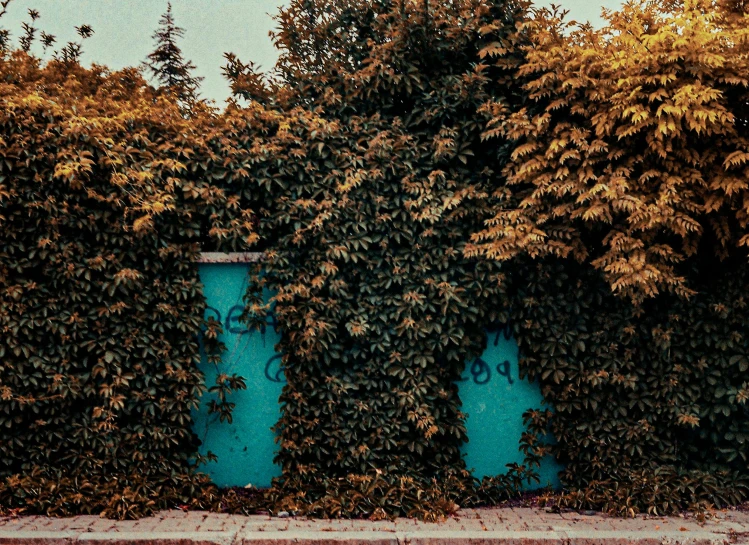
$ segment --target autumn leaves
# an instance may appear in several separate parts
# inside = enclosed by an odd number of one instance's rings
[[[527,57],[517,72],[530,102],[514,112],[499,103],[490,103],[486,108],[491,117],[485,138],[511,140],[516,146],[503,172],[508,183],[495,192],[503,203],[483,231],[475,235],[468,253],[506,261],[523,254],[533,257],[551,255],[576,258],[601,271],[614,292],[638,302],[664,291],[687,296],[694,292],[684,278],[683,264],[700,256],[722,259],[745,253],[747,220],[746,188],[749,177],[747,117],[749,110],[749,33],[746,15],[706,1],[690,1],[670,7],[658,2],[628,4],[620,12],[608,13],[607,26],[600,31],[566,25],[556,12],[541,10],[525,27],[529,42],[523,49]]]
[[[450,2],[307,0],[293,2],[279,15],[279,63],[270,79],[231,55],[226,69],[235,97],[225,112],[179,108],[174,94],[154,92],[133,69],[112,73],[54,61],[44,66],[20,52],[2,58],[0,180],[0,328],[3,425],[12,440],[0,442],[0,498],[6,505],[27,507],[26,491],[44,489],[35,509],[59,514],[94,511],[127,518],[176,504],[211,505],[217,498],[194,471],[195,444],[188,414],[204,386],[195,366],[203,302],[193,261],[199,248],[257,248],[267,256],[247,295],[248,321],[264,326],[269,311],[278,318],[285,378],[277,460],[284,472],[261,505],[325,516],[439,516],[461,505],[498,502],[533,480],[535,463],[551,450],[567,465],[568,504],[619,511],[679,509],[706,502],[732,504],[745,499],[747,377],[745,308],[749,162],[749,23],[740,2],[633,3],[610,15],[605,30],[569,26],[552,10],[531,11],[525,2],[470,0]],[[467,359],[482,354],[488,325],[511,322],[521,350],[520,373],[537,379],[553,412],[531,411],[522,443],[527,462],[481,484],[472,479],[460,452],[467,435],[457,386]],[[274,290],[274,308],[263,305],[263,287]],[[69,475],[86,477],[87,497]],[[549,428],[557,441],[551,446],[539,440]]]

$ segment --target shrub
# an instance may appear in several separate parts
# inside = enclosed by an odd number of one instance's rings
[[[278,40],[282,53],[276,83],[263,90],[257,75],[234,58],[229,68],[238,97],[250,99],[244,149],[254,166],[249,180],[265,192],[258,231],[267,247],[266,259],[248,296],[248,321],[265,318],[259,289],[266,285],[275,291],[273,311],[279,322],[286,384],[281,397],[282,415],[277,426],[283,474],[272,491],[280,505],[321,516],[386,516],[449,512],[453,503],[475,497],[479,484],[467,473],[460,449],[467,437],[456,384],[469,357],[479,355],[486,344],[485,326],[503,318],[493,307],[502,290],[502,269],[494,263],[469,260],[462,254],[469,237],[488,216],[487,195],[507,155],[481,141],[484,119],[479,109],[490,97],[517,100],[509,74],[514,58],[515,24],[524,14],[523,4],[469,1],[449,3],[375,2],[340,2],[294,2],[282,15]],[[480,64],[481,57],[498,57],[509,69]],[[516,492],[509,479],[494,481],[494,489],[505,483],[504,494]],[[298,58],[308,53],[318,60],[308,68]],[[367,37],[366,41],[338,40],[343,34]],[[528,466],[519,470],[525,478],[533,475]]]
[[[21,52],[0,60],[0,327],[0,505],[51,514],[102,512],[110,516],[133,517],[167,506],[198,503],[208,481],[192,469],[198,442],[192,431],[190,412],[204,388],[199,362],[198,339],[205,304],[194,260],[201,240],[209,236],[220,240],[252,224],[239,213],[229,217],[230,201],[223,191],[209,185],[211,176],[221,172],[211,162],[211,144],[219,121],[207,117],[187,123],[174,105],[157,99],[133,69],[114,73],[54,61],[45,65]]]

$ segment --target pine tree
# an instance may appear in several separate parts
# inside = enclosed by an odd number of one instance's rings
[[[191,75],[196,66],[190,61],[185,59],[176,41],[184,36],[184,29],[176,25],[172,12],[171,2],[169,2],[166,11],[160,19],[158,29],[152,36],[156,43],[156,49],[148,55],[145,67],[150,71],[152,79],[157,81],[160,88],[171,94],[178,102],[184,111],[189,112],[199,100],[199,91],[200,83],[204,78]]]

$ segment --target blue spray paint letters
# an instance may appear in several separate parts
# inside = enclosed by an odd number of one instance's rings
[[[479,357],[467,364],[467,370],[470,376],[463,376],[458,382],[464,382],[471,380],[478,385],[486,385],[492,380],[493,372],[490,365],[483,359]],[[507,341],[513,338],[512,326],[511,322],[494,328],[489,329],[487,333],[494,334],[493,346],[497,347],[502,336]],[[495,370],[500,377],[504,377],[509,385],[514,385],[514,380],[511,372],[512,368],[510,360],[504,360],[496,365]]]
[[[458,382],[464,382],[472,379],[475,384],[480,385],[486,385],[492,380],[492,371],[490,365],[481,358],[477,358],[470,363],[468,370],[470,377],[463,376]],[[511,363],[507,359],[496,365],[495,371],[498,375],[505,378],[510,385],[514,384],[514,380],[511,373]]]
[[[247,335],[251,336],[257,333],[261,335],[264,347],[268,326],[272,327],[274,332],[278,333],[278,323],[275,317],[272,313],[266,316],[266,322],[257,329],[249,329],[240,320],[241,316],[245,309],[240,305],[234,305],[229,310],[224,321],[220,311],[213,307],[207,306],[205,312],[205,320],[212,319],[221,323],[226,334],[243,336]],[[286,383],[283,371],[280,366],[282,358],[281,354],[276,354],[265,363],[264,374],[268,381],[279,383]]]
[[[213,307],[206,307],[206,319],[211,318],[222,323],[224,330],[227,334],[244,336],[259,333],[262,337],[264,346],[268,326],[272,327],[274,331],[278,333],[278,323],[275,317],[271,312],[266,318],[266,322],[257,330],[248,328],[239,320],[245,308],[240,305],[234,305],[229,310],[224,321],[220,311]],[[471,380],[478,385],[485,385],[490,383],[495,372],[499,377],[504,377],[509,385],[513,385],[515,381],[512,376],[510,361],[505,360],[497,364],[494,369],[482,358],[477,358],[468,364],[467,370],[470,376],[463,376],[458,382],[464,382]],[[285,383],[285,377],[281,367],[282,355],[277,354],[266,361],[264,368],[264,376],[268,381],[278,383]],[[493,345],[498,347],[501,337],[509,341],[512,337],[512,324],[505,324],[496,328],[492,328],[489,332],[494,334]]]

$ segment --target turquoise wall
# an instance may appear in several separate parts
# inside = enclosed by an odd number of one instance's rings
[[[542,396],[537,384],[519,378],[518,357],[518,346],[507,327],[500,330],[488,332],[488,345],[481,357],[467,363],[459,388],[464,412],[468,415],[466,425],[469,441],[464,447],[466,464],[476,477],[491,476],[507,472],[506,463],[523,463],[523,455],[518,449],[519,441],[524,429],[522,414],[530,408],[542,408]],[[560,485],[557,474],[561,468],[550,456],[541,463],[539,487],[552,486],[556,488]]]
[[[247,389],[233,394],[231,401],[236,403],[232,424],[221,423],[207,414],[208,393],[202,399],[200,408],[194,412],[195,430],[202,442],[201,453],[211,451],[218,456],[218,463],[210,463],[201,469],[207,472],[219,486],[269,486],[272,478],[281,472],[272,462],[276,444],[271,429],[280,415],[278,400],[284,381],[279,365],[280,359],[273,346],[280,340],[270,321],[264,332],[250,332],[237,321],[242,311],[242,298],[246,288],[249,264],[201,264],[200,273],[208,306],[205,316],[212,316],[224,325],[223,342],[228,346],[221,365],[224,373],[241,375],[246,378]],[[468,363],[459,386],[464,412],[468,414],[466,423],[469,440],[464,449],[467,464],[477,478],[504,473],[509,462],[522,463],[522,455],[518,450],[518,442],[523,431],[522,414],[526,409],[541,407],[541,396],[537,385],[518,378],[518,351],[516,342],[504,331],[490,332],[487,349],[482,357]],[[541,486],[558,485],[556,473],[560,468],[551,460],[546,460],[541,469]],[[212,384],[216,375],[216,368],[203,360],[201,365],[208,385]]]
[[[206,316],[212,316],[222,323],[224,331],[222,339],[227,348],[221,364],[221,371],[228,374],[237,373],[245,378],[247,389],[232,393],[230,401],[236,403],[232,424],[218,422],[216,418],[207,414],[207,404],[211,397],[210,393],[203,396],[199,410],[194,412],[194,430],[203,443],[200,450],[204,454],[211,451],[218,456],[218,462],[210,463],[200,469],[210,474],[218,486],[243,486],[250,484],[260,487],[270,486],[272,477],[280,475],[280,469],[272,463],[276,446],[271,428],[279,420],[280,410],[278,401],[284,382],[279,366],[280,358],[273,347],[281,340],[271,324],[263,331],[249,331],[238,320],[243,308],[243,296],[246,290],[249,264],[201,264],[200,273],[207,302]],[[205,373],[207,386],[213,384],[217,373],[215,367],[205,362],[204,357],[201,369]]]

